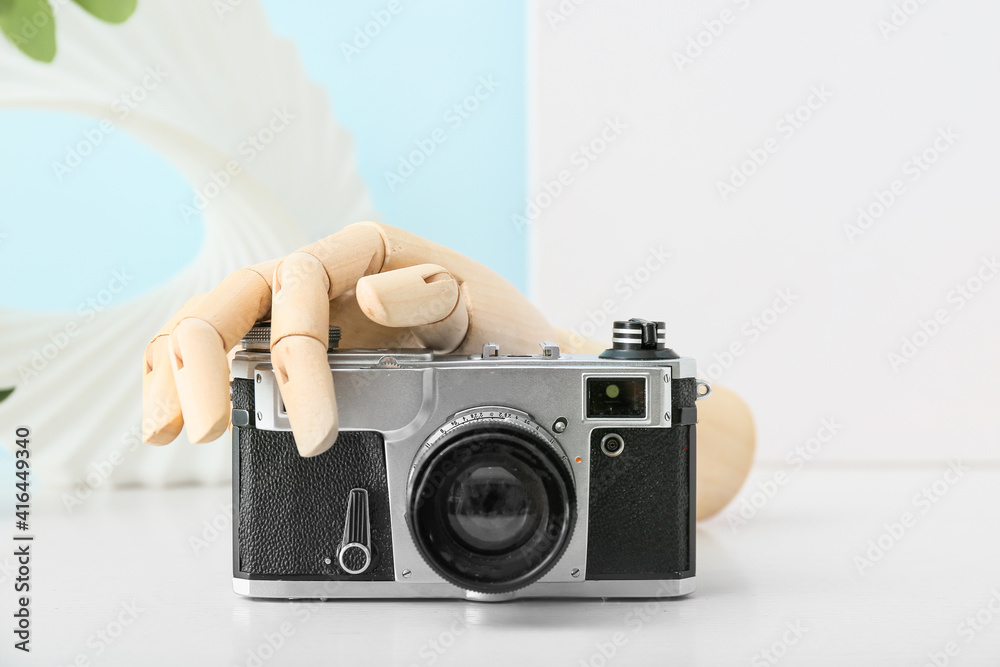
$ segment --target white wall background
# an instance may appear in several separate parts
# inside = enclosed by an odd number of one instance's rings
[[[545,0],[533,4],[533,189],[540,212],[528,210],[526,231],[532,235],[534,297],[555,322],[589,335],[595,321],[633,316],[666,319],[673,348],[698,359],[703,374],[742,393],[757,414],[761,460],[779,460],[815,435],[825,417],[844,425],[817,455],[825,460],[1000,459],[1000,279],[983,259],[1000,258],[1000,124],[1000,39],[1000,4],[985,2],[814,2],[728,0],[624,3]],[[845,227],[897,179],[901,194],[867,230],[849,240]],[[769,140],[773,154],[724,201],[716,185]],[[608,119],[620,119],[626,126],[592,163],[579,149],[599,137]],[[948,129],[957,137],[924,171],[910,160],[934,146],[935,138]],[[764,317],[781,290],[791,291],[795,301],[762,332],[751,318]],[[923,344],[908,362],[893,368],[889,353],[902,354],[904,336]],[[652,250],[662,247],[673,255],[662,268],[644,266]],[[675,57],[700,35],[704,47],[680,67]],[[737,342],[743,351],[726,369],[716,358]],[[925,338],[918,323],[938,314],[947,319]],[[805,120],[793,132],[779,121],[797,109]],[[829,92],[829,100],[812,99],[814,110],[799,109],[819,87]],[[980,290],[967,302],[955,289],[966,282]],[[628,291],[624,276],[632,275],[641,289]],[[562,172],[566,186],[544,188]]]

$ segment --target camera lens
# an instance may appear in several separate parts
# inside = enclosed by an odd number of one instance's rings
[[[541,519],[547,512],[547,503],[540,480],[534,472],[496,460],[478,462],[463,473],[452,483],[447,495],[447,514],[450,526],[457,538],[467,546],[485,552],[501,552],[520,546],[534,533]]]
[[[568,543],[575,523],[575,495],[570,472],[551,445],[524,429],[502,425],[491,424],[468,427],[443,440],[414,472],[407,516],[414,541],[424,559],[443,578],[466,589],[486,593],[502,593],[516,590],[540,578],[557,562]]]

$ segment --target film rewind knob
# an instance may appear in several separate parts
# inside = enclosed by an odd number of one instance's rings
[[[626,321],[615,321],[613,329],[613,350],[661,350],[665,348],[665,322],[653,322],[634,318]]]
[[[362,574],[370,568],[372,562],[371,545],[371,528],[369,512],[368,491],[362,488],[355,488],[350,491],[345,516],[343,536],[337,552],[337,557],[340,567],[345,573],[353,575]]]
[[[676,353],[665,345],[665,331],[666,327],[664,321],[652,321],[636,318],[626,320],[618,320],[613,323],[612,334],[612,347],[605,350],[599,357],[609,359],[675,359],[679,358]]]

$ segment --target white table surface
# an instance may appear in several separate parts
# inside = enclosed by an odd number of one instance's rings
[[[223,523],[229,488],[145,489],[108,492],[94,497],[70,514],[59,504],[56,492],[41,490],[35,511],[32,582],[33,652],[27,657],[11,648],[12,579],[0,583],[3,624],[0,665],[168,665],[603,665],[608,664],[749,665],[925,665],[935,652],[939,664],[1000,666],[1000,468],[975,465],[952,485],[937,483],[948,491],[933,504],[914,506],[913,496],[944,477],[946,464],[900,469],[824,467],[816,462],[794,472],[748,523],[734,531],[724,516],[698,525],[698,592],[684,599],[656,601],[546,600],[489,604],[458,601],[349,601],[304,603],[245,599],[232,593],[228,531],[196,555],[188,539],[203,533],[205,519]],[[877,563],[860,574],[853,559],[906,511],[915,521]],[[98,638],[98,630],[115,633],[123,604],[140,607],[136,619],[106,646]],[[757,484],[788,468],[759,466],[742,495],[748,497]],[[288,624],[279,649],[251,654]],[[620,644],[610,660],[598,652],[617,637]],[[10,550],[3,548],[0,565],[11,567]],[[961,625],[978,614],[983,625]],[[787,624],[802,628],[798,639]],[[951,641],[953,657],[942,653]]]

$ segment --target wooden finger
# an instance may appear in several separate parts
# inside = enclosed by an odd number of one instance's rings
[[[333,382],[327,358],[330,305],[327,270],[314,255],[304,252],[296,252],[281,261],[274,271],[271,322],[271,361],[299,453],[303,456],[315,456],[330,448],[337,436],[338,420]]]
[[[274,270],[279,260],[275,260],[233,272],[194,306],[187,316],[205,321],[216,331],[220,338],[220,343],[226,352],[234,347],[257,321],[267,315],[271,306],[271,282]]]
[[[353,292],[336,299],[330,303],[330,324],[338,326],[341,330],[340,346],[344,348],[358,348],[369,349],[388,348],[392,349],[403,348],[417,348],[423,346],[408,328],[398,328],[386,327],[371,320],[362,310]]]
[[[193,442],[204,442],[216,439],[225,431],[230,416],[228,352],[257,321],[269,312],[271,299],[270,283],[274,261],[232,273],[189,310],[171,331],[169,347],[176,389],[189,439]]]
[[[407,327],[420,326],[441,321],[450,315],[454,310],[459,298],[458,282],[442,267],[436,264],[421,264],[367,276],[358,281],[356,289],[356,298],[364,313],[372,320],[386,327]]]
[[[229,393],[228,388],[229,368],[221,337],[211,325],[199,318],[189,317],[180,322],[169,337],[169,355],[189,439],[194,443],[207,442],[218,438],[225,431],[229,415]]]
[[[463,254],[410,233],[387,225],[372,223],[359,223],[376,227],[385,242],[381,271],[386,272],[422,264],[435,264],[445,268],[460,287],[470,321],[467,327],[468,333],[454,352],[463,353],[481,350],[486,342],[498,342],[506,353],[531,354],[536,352],[540,341],[555,339],[555,331],[541,313],[510,283],[498,274]],[[449,323],[457,326],[460,321],[456,320]],[[430,336],[429,332],[417,335]]]
[[[182,413],[169,356],[169,334],[180,320],[203,298],[205,294],[199,294],[188,301],[166,324],[147,346],[143,361],[143,403],[142,436],[145,442],[156,445],[164,445],[174,440],[183,427]]]
[[[471,320],[465,296],[465,287],[461,286],[453,311],[440,321],[424,325],[414,326],[409,329],[424,346],[438,354],[447,354],[452,353],[461,348],[468,337],[471,325]]]
[[[365,222],[349,225],[339,232],[302,248],[299,252],[311,255],[317,259],[326,271],[328,294],[328,302],[354,289],[358,281],[365,276],[383,271],[386,253],[387,239],[382,232],[382,226],[376,223]],[[307,275],[298,273],[299,265],[288,265],[283,270],[283,277],[286,287],[293,287],[300,282],[309,279]],[[311,267],[302,263],[301,268],[311,271]]]
[[[358,282],[356,296],[359,306],[372,321],[387,327],[408,327],[422,345],[439,354],[450,353],[459,347],[467,336],[470,320],[464,297],[458,283],[442,266],[435,264],[422,264],[367,276]]]

